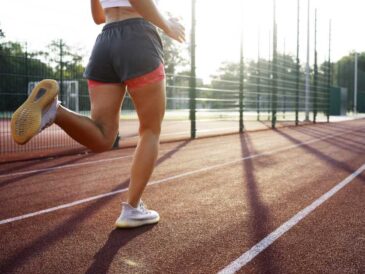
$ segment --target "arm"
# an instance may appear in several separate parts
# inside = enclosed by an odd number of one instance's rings
[[[93,19],[96,24],[100,24],[105,23],[105,16],[103,8],[102,8],[100,3],[99,0],[91,0],[91,10]]]
[[[184,27],[180,24],[174,19],[166,20],[162,14],[161,14],[152,0],[129,0],[130,3],[135,10],[145,19],[149,21],[164,31],[167,35],[176,40],[180,42],[185,41]]]

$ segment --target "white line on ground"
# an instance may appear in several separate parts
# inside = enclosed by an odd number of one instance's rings
[[[263,239],[223,269],[217,273],[219,274],[228,274],[235,273],[243,267],[263,251],[279,238],[285,233],[292,228],[318,207],[334,195],[348,184],[365,170],[365,163],[362,166],[349,176],[327,192],[321,196],[308,206],[300,211],[287,221],[275,230],[268,235]]]
[[[153,181],[148,184],[149,186],[166,182],[195,174],[213,170],[241,162],[246,160],[260,157],[270,155],[292,149],[307,145],[313,143],[336,137],[342,135],[351,133],[349,132],[344,133],[342,132],[337,134],[329,135],[325,137],[311,139],[311,140],[304,142],[283,147],[266,152],[255,154],[250,156],[244,157],[231,161],[206,167],[201,169],[194,170],[159,180]],[[95,200],[110,196],[127,191],[127,188],[126,188],[102,194],[79,200],[69,203],[46,209],[6,219],[0,221],[0,225],[6,224],[36,216],[42,215],[48,213],[62,209],[68,208]]]
[[[128,155],[119,157],[107,158],[98,160],[94,160],[80,163],[68,164],[52,167],[37,169],[23,171],[10,173],[6,174],[2,174],[1,173],[0,178],[11,177],[40,173],[44,173],[56,170],[71,168],[88,165],[104,163],[105,162],[109,162],[133,157],[133,154]],[[162,153],[169,152],[172,150],[166,149],[165,150],[161,150],[158,152]],[[226,142],[216,142],[215,145],[224,144],[226,144]],[[202,145],[199,147],[203,147],[207,145]]]
[[[80,163],[69,164],[52,167],[37,169],[30,170],[3,174],[0,175],[0,179],[8,177],[12,177],[19,176],[34,174],[39,173],[44,173],[56,170],[71,168],[88,165],[97,164],[128,158],[132,157],[134,155],[132,154],[130,155],[125,155],[127,156],[108,158],[104,159],[96,160]],[[333,135],[333,137],[340,136],[340,135],[348,133],[349,132],[345,132],[341,131],[338,135]],[[160,150],[160,153],[168,152],[171,150]],[[218,145],[224,143],[224,144],[227,142],[216,142],[215,145]],[[353,132],[362,131],[362,129],[358,129],[351,131]],[[331,135],[328,136],[332,139]]]
[[[48,172],[60,169],[77,167],[86,165],[102,163],[112,161],[128,158],[132,157],[134,155],[129,155],[125,156],[117,157],[112,158],[90,161],[82,163],[69,164],[53,167],[25,171],[12,173],[0,175],[0,178],[13,176],[17,176],[33,174],[43,172]]]

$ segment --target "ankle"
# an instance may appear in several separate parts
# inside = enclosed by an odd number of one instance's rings
[[[139,200],[136,201],[128,200],[127,203],[134,208],[137,208],[139,204]]]

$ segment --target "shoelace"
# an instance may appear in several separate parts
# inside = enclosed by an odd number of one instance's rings
[[[140,210],[144,213],[149,213],[149,211],[146,207],[144,203],[141,201],[140,200],[139,206]]]

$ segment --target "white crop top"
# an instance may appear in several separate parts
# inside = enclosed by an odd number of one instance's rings
[[[101,5],[105,10],[105,8],[118,7],[131,7],[131,5],[128,0],[100,0]]]
[[[100,0],[101,5],[105,10],[105,8],[118,7],[131,7],[129,0]],[[159,0],[157,0],[153,1],[157,4],[158,4]]]

